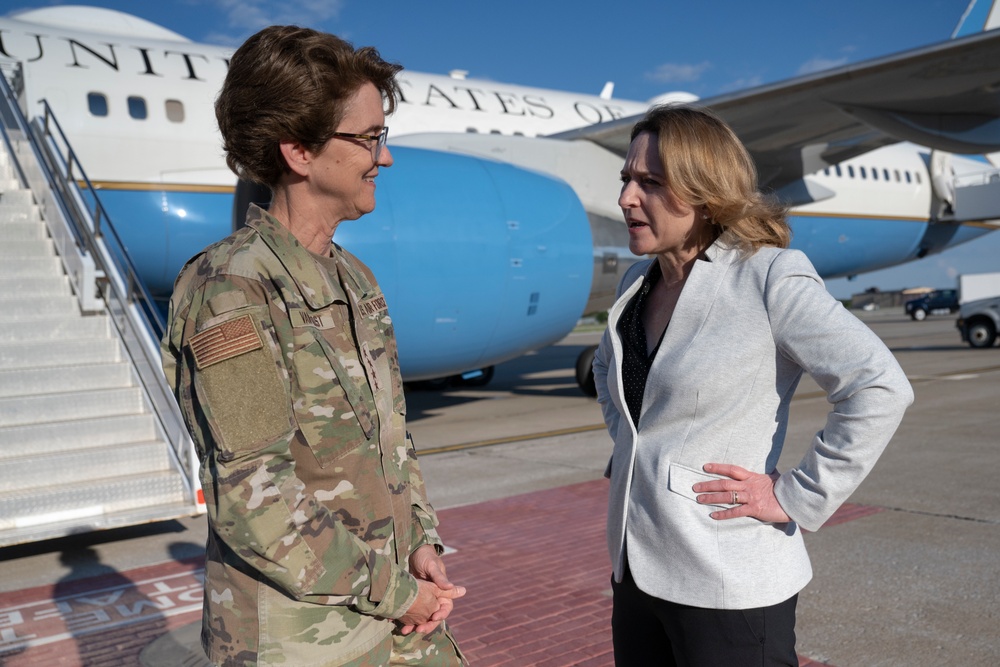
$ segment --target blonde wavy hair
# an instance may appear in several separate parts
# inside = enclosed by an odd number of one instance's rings
[[[632,129],[631,139],[646,131],[657,136],[660,159],[670,193],[690,206],[704,208],[717,233],[726,242],[750,254],[765,246],[787,248],[791,239],[791,232],[786,219],[787,209],[775,197],[759,192],[756,166],[738,137],[724,121],[705,109],[681,105],[662,105],[651,108]]]

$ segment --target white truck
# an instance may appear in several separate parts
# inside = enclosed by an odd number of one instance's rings
[[[963,341],[968,343],[972,348],[989,348],[993,346],[1000,330],[1000,297],[995,297],[967,302],[960,307],[960,314],[956,323]]]
[[[1000,272],[963,274],[959,276],[959,305],[973,301],[1000,296]]]
[[[967,274],[959,275],[960,308],[957,325],[963,341],[975,348],[989,348],[994,345],[1000,330],[1000,271],[991,273]]]

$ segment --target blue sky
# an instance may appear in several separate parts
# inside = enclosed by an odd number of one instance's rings
[[[607,0],[563,2],[514,0],[473,2],[453,0],[363,2],[359,0],[297,0],[289,2],[254,0],[96,0],[81,3],[126,11],[169,28],[196,41],[235,46],[259,28],[273,23],[294,23],[332,32],[360,45],[375,45],[383,56],[413,70],[440,73],[455,69],[469,70],[471,76],[518,84],[598,94],[606,81],[615,82],[615,96],[642,101],[671,90],[683,90],[705,97],[948,40],[968,4],[967,0],[756,0],[675,1],[631,0],[615,10]],[[853,283],[842,279],[827,281],[832,294],[843,298],[873,285],[885,290],[916,286],[953,287],[957,273],[1000,270],[1000,232],[903,267],[860,275]],[[24,0],[0,0],[0,13],[67,3]]]

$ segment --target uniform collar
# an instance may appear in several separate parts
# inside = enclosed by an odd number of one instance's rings
[[[327,271],[322,265],[294,236],[290,231],[275,218],[258,206],[251,204],[247,214],[247,225],[255,230],[281,263],[298,288],[297,290],[304,298],[311,309],[325,308],[335,302],[348,303],[348,298],[340,282]],[[334,255],[338,262],[338,268],[341,263],[336,251]]]

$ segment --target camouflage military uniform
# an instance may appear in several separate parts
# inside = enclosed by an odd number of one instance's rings
[[[246,227],[192,259],[179,275],[170,305],[169,326],[162,345],[164,368],[199,450],[209,521],[202,642],[211,660],[221,665],[372,665],[391,664],[456,665],[456,650],[447,629],[405,638],[392,630],[416,597],[417,581],[408,571],[408,556],[421,545],[432,544],[440,550],[436,516],[428,503],[412,443],[405,430],[405,408],[394,333],[383,296],[370,271],[352,255],[333,244],[330,259],[310,254],[283,225],[257,207],[251,207]]]

